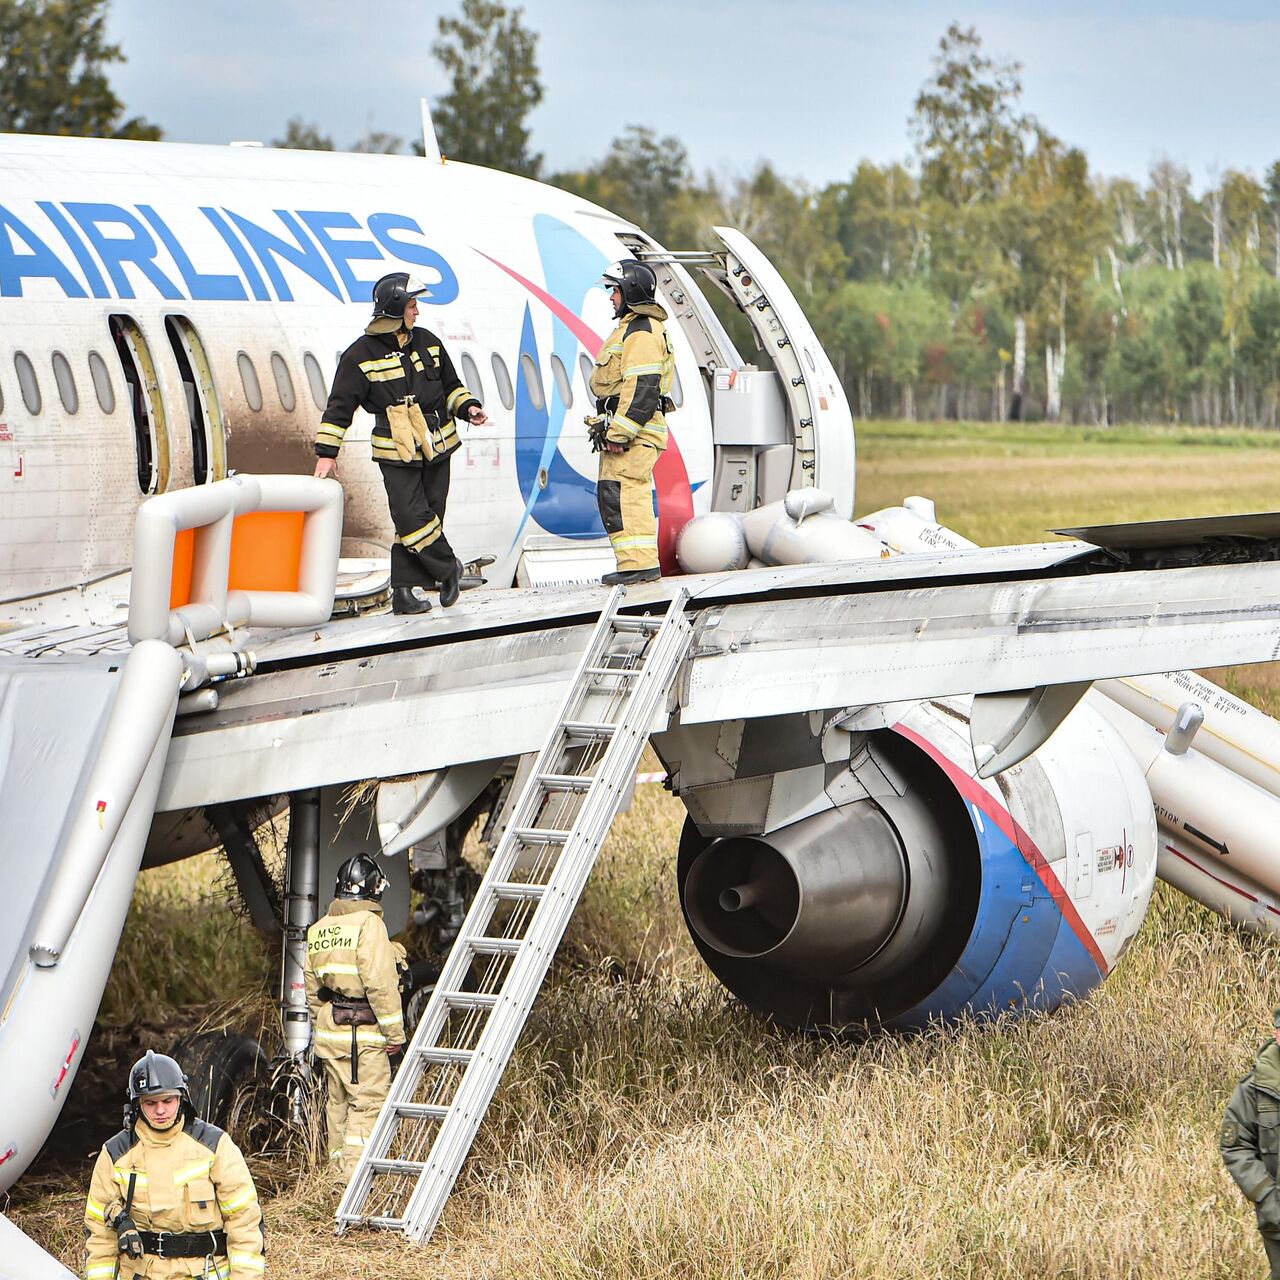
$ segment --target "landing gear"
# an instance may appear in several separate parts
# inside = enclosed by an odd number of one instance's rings
[[[187,1075],[192,1103],[199,1117],[220,1127],[226,1127],[238,1094],[268,1071],[268,1058],[256,1039],[224,1029],[200,1033],[179,1039],[168,1052],[182,1066]]]

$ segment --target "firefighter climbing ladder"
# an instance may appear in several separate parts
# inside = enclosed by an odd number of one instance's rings
[[[656,716],[663,710],[690,643],[693,628],[683,613],[688,593],[679,592],[663,617],[621,615],[622,588],[615,589],[604,608],[555,722],[516,804],[336,1215],[338,1231],[359,1225],[400,1230],[417,1243],[425,1242],[434,1228],[509,1059],[612,822],[624,802]]]

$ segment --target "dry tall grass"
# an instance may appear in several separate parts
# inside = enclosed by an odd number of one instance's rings
[[[1081,1280],[1262,1275],[1262,1252],[1245,1205],[1219,1164],[1215,1139],[1222,1104],[1269,1024],[1280,946],[1244,935],[1160,885],[1149,919],[1116,975],[1088,1002],[1043,1019],[841,1044],[780,1034],[745,1015],[706,974],[687,939],[674,896],[673,852],[684,810],[657,787],[644,787],[615,829],[437,1235],[425,1252],[370,1232],[335,1241],[331,1226],[337,1191],[321,1171],[262,1169],[282,1191],[266,1200],[271,1273],[320,1279],[519,1276],[530,1280],[877,1277],[1075,1277]],[[1108,444],[1046,442],[1046,456],[1034,456],[1034,443],[944,437],[931,449],[920,427],[863,432],[861,510],[923,491],[938,500],[940,518],[981,541],[1034,537],[1048,524],[1044,485],[1079,486],[1093,506],[1072,506],[1063,523],[1116,520],[1155,493],[1239,492],[1219,509],[1269,506],[1252,495],[1280,477],[1280,458],[1230,445],[1189,450],[1160,438],[1140,456]],[[50,1178],[17,1194],[13,1217],[74,1265],[83,1188]],[[909,470],[887,457],[896,430],[917,458]],[[142,912],[122,969],[153,913]],[[1251,669],[1258,687],[1272,694],[1271,674]],[[1151,514],[1189,514],[1174,503]],[[956,516],[969,502],[983,519]]]

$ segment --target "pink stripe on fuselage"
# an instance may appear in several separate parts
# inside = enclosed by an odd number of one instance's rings
[[[660,563],[664,573],[670,575],[681,572],[674,552],[679,533],[693,516],[692,492],[687,470],[673,433],[668,432],[668,447],[660,454],[654,469],[654,480],[658,506],[659,524],[658,538]],[[577,315],[547,291],[506,265],[477,250],[489,261],[523,286],[565,324],[591,356],[595,359],[605,339],[596,333]]]

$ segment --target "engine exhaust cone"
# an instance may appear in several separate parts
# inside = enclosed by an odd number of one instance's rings
[[[816,815],[764,836],[727,837],[713,842],[694,859],[684,884],[684,906],[691,927],[705,945],[725,956],[758,960],[769,968],[789,972],[810,981],[835,979],[868,960],[887,943],[901,918],[907,895],[906,865],[896,831],[876,806],[863,804]]]

